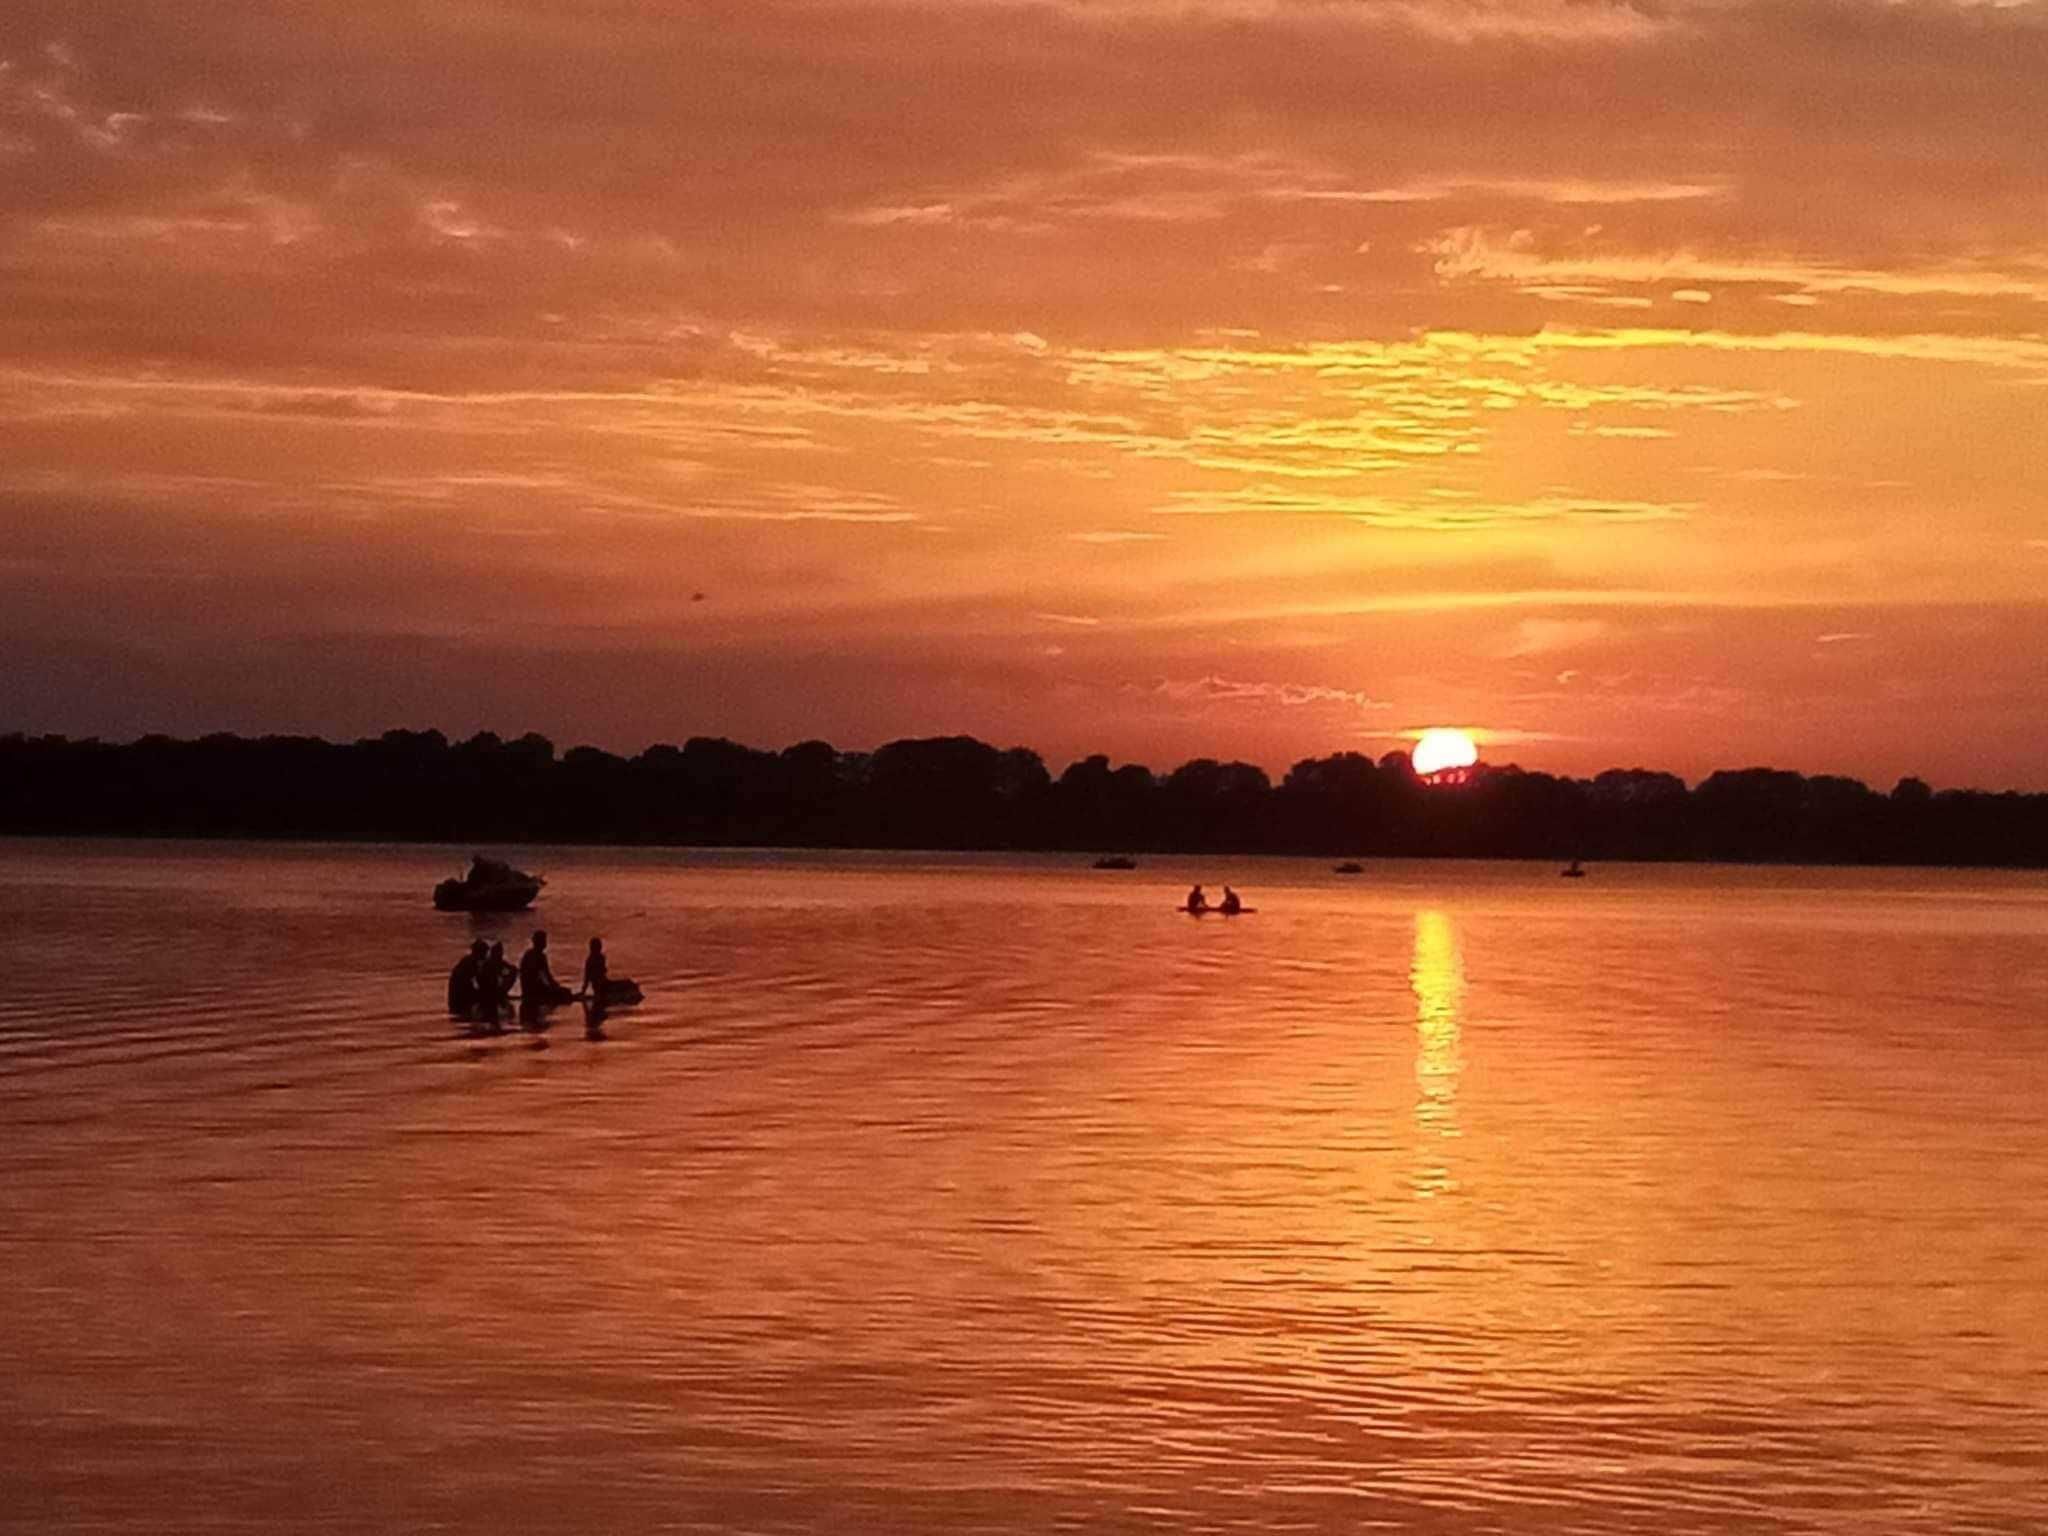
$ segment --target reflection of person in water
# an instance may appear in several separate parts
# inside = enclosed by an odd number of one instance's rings
[[[1223,894],[1220,909],[1223,915],[1237,915],[1242,909],[1240,897],[1231,887],[1226,884],[1223,889]]]
[[[1198,883],[1191,890],[1186,900],[1186,910],[1192,913],[1199,913],[1207,910],[1208,902],[1202,886]]]
[[[481,994],[483,969],[488,957],[487,945],[479,938],[456,964],[450,974],[448,985],[448,1009],[451,1016],[466,1019],[476,1010]]]

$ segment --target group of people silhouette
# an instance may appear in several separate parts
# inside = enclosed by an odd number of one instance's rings
[[[591,938],[580,991],[571,991],[554,977],[548,955],[548,934],[538,929],[516,967],[505,961],[503,944],[477,939],[453,967],[448,981],[448,1005],[450,1016],[470,1022],[479,1032],[498,1033],[502,1028],[502,1017],[515,996],[511,989],[516,981],[520,1021],[529,1028],[539,1026],[544,1009],[580,999],[592,1004],[594,1029],[609,998],[608,964],[601,937]]]

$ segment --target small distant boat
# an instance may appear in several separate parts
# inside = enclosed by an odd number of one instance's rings
[[[1349,876],[1356,876],[1364,873],[1364,868],[1362,864],[1352,861],[1347,861],[1333,866],[1332,872],[1338,875]]]
[[[1126,856],[1105,856],[1095,860],[1092,867],[1097,870],[1114,871],[1126,871],[1135,870],[1138,866],[1135,860]]]
[[[545,880],[506,863],[477,855],[465,877],[443,880],[434,888],[434,906],[441,911],[508,912],[524,910],[538,897]]]
[[[1564,869],[1560,873],[1561,877],[1571,879],[1584,878],[1587,874],[1580,861],[1575,859]]]
[[[1218,904],[1196,908],[1184,906],[1173,909],[1181,914],[1199,917],[1216,916],[1227,918],[1255,914],[1258,909],[1250,906],[1241,906],[1235,909],[1227,909]]]

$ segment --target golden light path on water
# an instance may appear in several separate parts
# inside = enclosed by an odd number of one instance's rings
[[[1441,910],[1417,912],[1411,982],[1415,994],[1417,1046],[1415,1073],[1419,1093],[1415,1108],[1416,1129],[1423,1139],[1417,1154],[1427,1159],[1433,1152],[1441,1159],[1417,1172],[1417,1194],[1426,1197],[1450,1191],[1454,1185],[1444,1148],[1431,1146],[1432,1140],[1453,1140],[1459,1136],[1456,1113],[1458,1078],[1462,1066],[1459,1015],[1464,988],[1463,965],[1452,920]]]

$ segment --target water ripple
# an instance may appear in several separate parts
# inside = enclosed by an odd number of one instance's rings
[[[438,1010],[447,964],[478,931],[518,947],[532,919],[476,925],[423,906],[448,851],[0,844],[0,928],[13,987],[0,1004],[0,1357],[0,1526],[112,1530],[505,1529],[2006,1533],[2039,1530],[2048,1441],[2048,1255],[2030,1236],[2048,1196],[2048,893],[2027,877],[1615,868],[1582,883],[1508,866],[1385,866],[1349,883],[1285,861],[1149,865],[1134,883],[1043,860],[536,851],[561,952],[595,930],[650,997],[590,1040],[573,1008],[544,1033],[468,1039]],[[1228,875],[1260,905],[1257,918],[1195,922],[1168,910],[1190,880]]]

